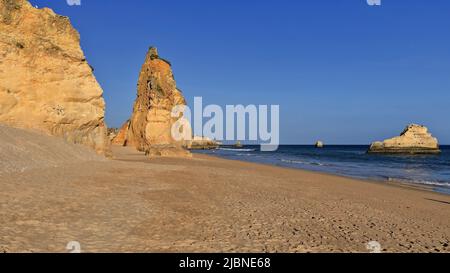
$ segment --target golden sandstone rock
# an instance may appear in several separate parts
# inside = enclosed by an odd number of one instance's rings
[[[216,149],[220,147],[221,143],[213,140],[207,137],[196,136],[195,135],[191,141],[186,141],[185,147],[186,145],[187,149],[194,150],[211,150]]]
[[[137,150],[145,152],[150,156],[186,156],[190,153],[183,148],[183,142],[174,140],[171,133],[172,127],[177,120],[171,116],[173,108],[178,105],[185,105],[186,103],[181,91],[177,89],[170,63],[160,58],[156,48],[151,47],[148,52],[139,77],[137,90],[137,98],[134,105],[133,113],[131,119],[124,124],[118,134],[113,143],[126,146],[135,146]]]
[[[80,38],[78,33],[72,26],[68,18],[56,14],[49,8],[35,9],[27,0],[0,0],[0,123],[15,127],[33,129],[52,135],[63,137],[69,142],[88,145],[100,153],[109,154],[110,148],[104,117],[105,103],[102,96],[103,91],[93,75],[92,69],[86,60],[80,46]]]
[[[117,134],[112,140],[112,144],[115,144],[125,146],[133,146],[132,142],[129,141],[128,136],[128,130],[130,125],[130,121],[128,120],[119,130]]]
[[[413,124],[406,127],[406,129],[402,132],[400,136],[389,139],[382,142],[373,142],[369,150],[369,153],[410,153],[414,154],[435,153],[440,153],[439,147],[438,140],[431,135],[426,127],[419,125]]]

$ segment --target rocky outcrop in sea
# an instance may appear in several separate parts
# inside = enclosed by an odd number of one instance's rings
[[[427,128],[424,126],[413,124],[407,126],[400,136],[385,140],[382,142],[374,142],[370,147],[368,153],[398,153],[421,154],[435,154],[441,152],[439,148],[438,140],[429,133]]]

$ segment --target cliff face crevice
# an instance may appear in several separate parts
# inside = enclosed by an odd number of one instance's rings
[[[49,8],[35,9],[27,0],[0,0],[0,123],[11,126],[38,130],[48,134],[63,137],[70,142],[88,145],[100,153],[109,154],[110,144],[106,133],[107,129],[104,120],[105,103],[103,97],[103,91],[95,78],[80,46],[80,37],[78,33],[72,26],[68,18],[56,14]]]
[[[164,60],[159,58],[156,48],[150,48],[148,52],[140,73],[137,88],[137,96],[130,120],[126,122],[112,143],[123,145],[134,146],[140,151],[146,152],[149,156],[185,156],[190,154],[186,150],[182,148],[182,142],[175,141],[171,134],[172,125],[176,122],[175,118],[171,117],[171,113],[174,107],[178,105],[185,105],[186,103],[182,94],[176,86],[170,63]]]

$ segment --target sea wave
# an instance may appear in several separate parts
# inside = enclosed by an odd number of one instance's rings
[[[219,148],[219,150],[228,151],[244,152],[252,152],[257,150],[255,149],[246,149],[230,148]]]
[[[450,183],[448,182],[433,181],[421,180],[411,180],[407,179],[395,178],[390,177],[386,179],[390,182],[396,182],[410,184],[414,184],[431,186],[435,186],[447,188],[450,188]]]
[[[367,147],[363,146],[348,146],[334,147],[326,149],[318,149],[302,146],[281,146],[278,151],[271,153],[259,152],[258,146],[245,146],[241,148],[230,146],[223,146],[218,150],[208,151],[205,153],[216,153],[216,155],[228,158],[274,165],[322,172],[360,179],[368,179],[378,181],[407,184],[412,185],[432,190],[445,193],[450,195],[450,170],[448,166],[450,159],[450,150],[443,150],[443,153],[438,157],[425,157],[419,156],[415,157],[399,155],[395,157],[387,156],[374,157],[367,154]]]
[[[295,160],[281,159],[282,162],[292,164],[298,164],[309,165],[322,166],[326,166],[326,164],[318,162],[310,162]]]

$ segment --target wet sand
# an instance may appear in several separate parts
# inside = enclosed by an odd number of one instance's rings
[[[0,252],[67,252],[66,246],[69,241],[79,241],[82,252],[369,252],[365,245],[371,241],[378,241],[385,252],[450,252],[450,196],[426,191],[316,173],[197,155],[190,159],[161,158],[150,159],[130,148],[114,147],[115,160],[90,160],[12,173],[0,173]]]

